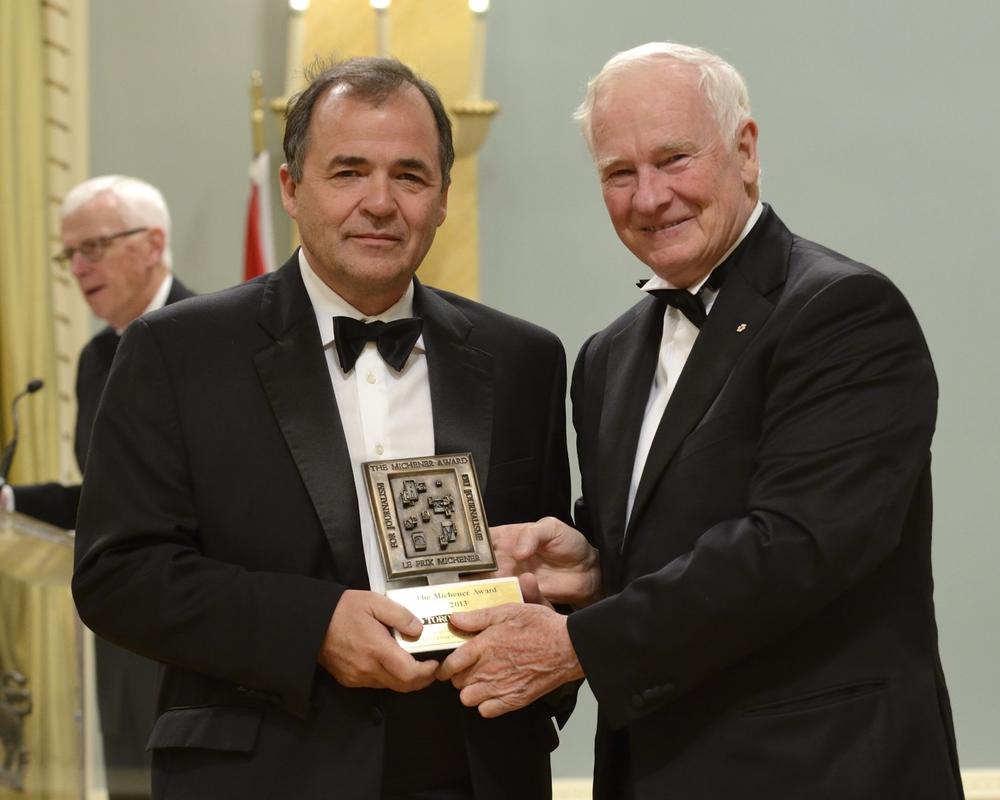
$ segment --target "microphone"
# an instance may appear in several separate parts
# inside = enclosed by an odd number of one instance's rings
[[[24,389],[14,397],[11,407],[11,413],[13,425],[13,434],[0,459],[0,487],[6,484],[18,441],[19,423],[17,413],[17,404],[22,397],[39,391],[44,385],[43,380],[35,378],[29,381]]]

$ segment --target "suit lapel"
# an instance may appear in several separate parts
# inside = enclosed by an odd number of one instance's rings
[[[424,319],[423,334],[428,367],[436,454],[471,451],[480,484],[485,492],[489,476],[494,405],[494,388],[491,355],[467,343],[474,327],[464,315],[439,295],[415,281],[414,312]]]
[[[617,550],[625,530],[626,507],[637,446],[650,387],[657,362],[662,333],[663,311],[652,298],[644,300],[631,324],[616,335],[610,344],[598,436],[598,463],[602,465],[601,474],[605,476],[602,482],[599,509],[600,526]]]
[[[273,342],[255,355],[255,364],[263,387],[294,461],[318,515],[332,553],[339,578],[350,588],[368,588],[367,569],[361,540],[354,476],[323,349],[313,310],[302,282],[296,254],[277,272],[269,276],[260,305],[259,323],[273,338]]]
[[[786,275],[791,235],[770,208],[766,206],[757,224],[734,254],[735,263],[696,341],[666,408],[653,440],[638,488],[627,532],[632,531],[662,473],[670,463],[684,439],[692,432],[720,393],[737,360],[764,325],[774,306],[767,296],[774,288],[782,284]]]

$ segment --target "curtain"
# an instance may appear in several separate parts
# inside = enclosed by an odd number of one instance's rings
[[[42,378],[50,386],[41,393],[27,397],[19,404],[20,442],[9,482],[48,480],[56,476],[58,459],[57,396],[54,385],[55,363],[54,346],[49,231],[50,203],[47,175],[43,9],[41,0],[0,0],[0,243],[0,433],[5,443],[11,435],[10,405],[13,398],[33,378]]]

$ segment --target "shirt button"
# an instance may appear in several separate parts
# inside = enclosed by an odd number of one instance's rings
[[[384,448],[382,444],[377,444],[375,447],[375,454],[381,456],[384,452]]]
[[[370,384],[376,383],[377,379],[373,372],[368,372],[366,378],[367,382]]]

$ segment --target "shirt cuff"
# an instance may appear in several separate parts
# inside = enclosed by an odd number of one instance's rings
[[[9,512],[14,512],[15,508],[14,493],[10,485],[3,485],[0,489],[0,509]]]

